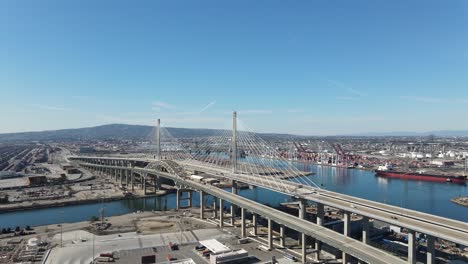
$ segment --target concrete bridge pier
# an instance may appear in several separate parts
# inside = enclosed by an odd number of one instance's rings
[[[231,220],[231,225],[234,225],[235,221],[236,214],[237,210],[237,206],[231,203],[230,208],[231,217],[230,222]],[[237,195],[238,193],[237,181],[233,180],[232,183],[232,193]]]
[[[212,197],[214,198],[213,203],[213,218],[216,219],[217,217],[217,208],[216,201],[216,197]]]
[[[219,227],[224,227],[224,203],[223,199],[220,198],[219,201]]]
[[[298,203],[299,207],[299,218],[301,219],[305,219],[306,215],[306,205],[307,205],[306,201],[305,201],[301,199]],[[305,241],[305,234],[301,234],[301,235],[298,240],[298,244],[299,246],[302,245],[302,242]]]
[[[368,244],[369,242],[369,230],[370,226],[369,217],[363,216],[362,223],[362,241],[364,244]],[[358,262],[359,264],[366,263],[358,259]]]
[[[256,236],[258,235],[258,227],[257,214],[253,213],[252,216],[252,221],[253,231],[253,235]]]
[[[125,178],[125,183],[126,189],[128,189],[129,183],[129,178],[130,170],[127,169],[126,171]]]
[[[200,219],[204,220],[204,207],[205,207],[204,203],[205,193],[202,191],[199,192],[200,200]]]
[[[192,206],[192,190],[177,189],[176,196],[176,209],[179,210],[181,209],[181,200],[186,200],[188,204],[187,203],[187,207],[191,208],[190,207]],[[187,192],[187,196],[186,198],[182,198],[182,194],[185,192]]]
[[[268,248],[271,250],[273,250],[273,237],[272,230],[273,232],[272,227],[273,229],[272,224],[272,220],[270,219],[266,220],[268,221]]]
[[[135,174],[133,170],[131,170],[131,188],[133,192],[134,190],[134,180]]]
[[[155,191],[161,190],[161,179],[157,176],[156,175],[154,179],[155,181]]]
[[[349,212],[344,212],[343,215],[343,221],[344,227],[343,232],[344,236],[350,236],[350,218],[351,216]],[[349,261],[349,255],[344,252],[342,252],[342,262],[343,264],[347,264]]]
[[[362,223],[362,242],[366,244],[367,244],[371,241],[369,241],[370,230],[369,232],[370,226],[369,217],[363,216]]]
[[[416,262],[416,233],[412,230],[408,230],[408,263],[413,264],[417,263]]]
[[[285,228],[287,228],[283,225],[280,225],[280,247],[284,248],[285,246]]]
[[[147,173],[144,173],[141,177],[140,179],[142,180],[142,188],[144,192],[144,195],[148,194],[147,193],[147,186],[146,182],[148,175]]]
[[[244,238],[246,237],[246,225],[245,212],[245,208],[241,208],[241,237]]]
[[[426,264],[435,264],[435,237],[428,235],[427,236],[427,249],[426,258],[427,256]]]
[[[317,211],[316,224],[320,226],[323,226],[324,222],[324,218],[325,214],[324,205],[320,203],[318,203],[317,206]],[[315,242],[315,260],[318,261],[320,260],[321,249],[322,245],[321,241],[320,241],[316,239]]]
[[[302,263],[306,263],[307,261],[307,236],[304,234],[302,234],[301,239],[302,240],[301,242],[302,246],[301,251],[301,261]]]

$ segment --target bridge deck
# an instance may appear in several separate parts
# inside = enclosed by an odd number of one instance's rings
[[[311,201],[320,203],[361,215],[409,229],[463,245],[468,246],[468,223],[429,214],[372,201],[308,186],[303,186],[290,181],[274,179],[270,176],[264,176],[258,175],[252,178],[252,175],[234,174],[227,169],[208,166],[192,162],[178,162],[188,168],[205,172],[229,179],[287,194],[300,197]],[[99,157],[75,157],[92,162],[93,159],[124,160],[129,160],[125,158]]]
[[[138,173],[148,173],[157,174],[163,177],[170,179],[179,184],[204,192],[251,211],[270,219],[275,222],[281,224],[315,238],[319,240],[368,263],[385,264],[389,263],[400,264],[406,263],[406,261],[364,243],[308,221],[283,212],[232,193],[207,185],[196,182],[167,173],[152,170],[143,168],[132,168]],[[121,169],[122,167],[117,166],[99,165],[88,163],[81,163],[80,165],[85,166]]]

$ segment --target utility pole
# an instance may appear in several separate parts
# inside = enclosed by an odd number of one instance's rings
[[[237,173],[237,113],[235,110],[233,113],[233,120],[232,139],[231,145],[232,151],[232,158],[231,156],[232,162],[232,171],[233,173]]]
[[[161,160],[160,153],[160,147],[161,149],[160,140],[160,119],[157,119],[157,123],[156,138],[156,146],[157,144],[156,156],[157,160]]]

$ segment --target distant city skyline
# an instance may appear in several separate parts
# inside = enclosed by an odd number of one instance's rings
[[[302,1],[291,3],[280,1],[253,2],[249,1],[222,2],[216,1],[179,2],[175,1],[144,1],[137,4],[129,1],[7,1],[0,2],[0,89],[2,97],[0,105],[0,133],[87,127],[114,123],[154,125],[157,118],[161,118],[164,126],[195,128],[230,128],[232,110],[238,111],[241,125],[253,131],[307,135],[335,135],[380,132],[452,130],[468,130],[468,3],[462,0],[448,1],[344,1],[339,3],[327,1]]]

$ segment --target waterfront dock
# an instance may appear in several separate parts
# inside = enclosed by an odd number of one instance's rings
[[[457,196],[459,197],[452,198],[451,201],[456,204],[466,207],[468,207],[468,196]]]

